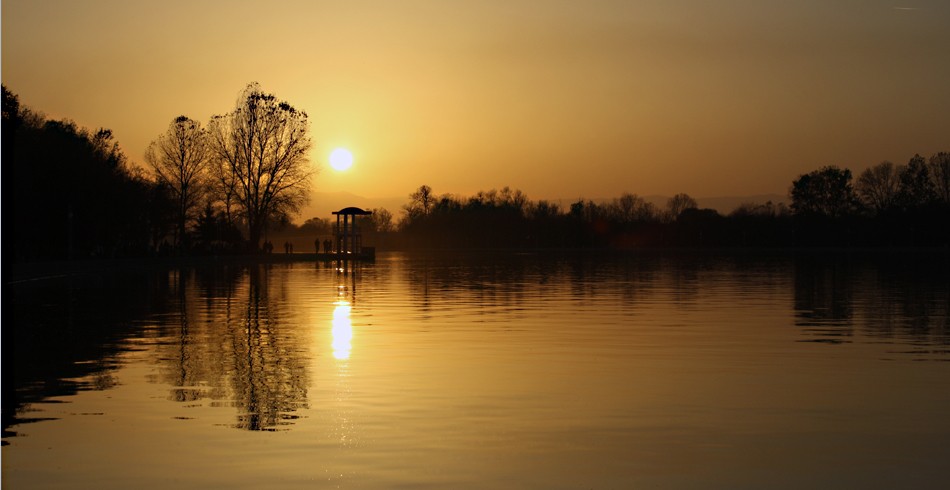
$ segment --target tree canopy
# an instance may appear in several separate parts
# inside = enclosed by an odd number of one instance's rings
[[[267,221],[283,221],[299,212],[300,207],[307,202],[311,178],[317,172],[317,168],[309,164],[307,154],[311,146],[307,114],[278,99],[272,94],[265,94],[257,83],[251,83],[241,93],[232,112],[212,117],[208,129],[213,156],[214,171],[221,199],[230,215],[232,203],[247,225],[251,246],[256,250]]]
[[[791,207],[796,213],[810,215],[822,215],[832,219],[840,217],[852,211],[855,203],[854,191],[851,183],[852,177],[851,171],[847,169],[843,170],[836,166],[826,166],[807,174],[802,175],[792,183],[790,194],[792,201]]]
[[[186,237],[187,224],[196,219],[203,203],[207,198],[210,183],[208,171],[210,152],[207,135],[200,123],[185,116],[179,116],[171,122],[167,130],[148,146],[145,155],[145,161],[153,168],[157,181],[168,189],[176,203],[175,213],[177,222],[176,233],[178,239],[182,241]]]

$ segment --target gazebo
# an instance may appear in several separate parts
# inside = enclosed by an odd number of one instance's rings
[[[333,232],[335,247],[338,254],[357,254],[362,253],[362,236],[360,227],[355,224],[356,216],[362,216],[371,215],[372,211],[366,211],[356,207],[348,207],[331,213],[337,216],[337,222]]]

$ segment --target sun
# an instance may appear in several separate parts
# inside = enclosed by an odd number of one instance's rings
[[[330,154],[329,159],[331,166],[338,171],[344,171],[351,167],[353,161],[353,157],[350,151],[339,147]]]

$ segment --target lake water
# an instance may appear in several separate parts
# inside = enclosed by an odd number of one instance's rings
[[[950,479],[950,274],[946,254],[881,256],[853,254],[746,255],[392,254],[364,264],[297,263],[135,270],[21,282],[4,286],[4,357],[15,358],[16,405],[11,404],[10,376],[4,378],[3,487],[8,488],[307,488],[945,488]]]

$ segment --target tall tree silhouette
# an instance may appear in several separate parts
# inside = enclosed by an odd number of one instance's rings
[[[859,196],[865,205],[873,209],[877,214],[881,214],[893,206],[897,197],[899,181],[900,168],[888,161],[884,161],[879,164],[867,169],[859,176],[855,187]]]
[[[2,161],[8,162],[14,162],[15,152],[16,132],[19,126],[21,117],[20,112],[19,97],[10,91],[3,84],[2,89],[2,137],[0,137],[2,152]],[[15,259],[14,247],[4,247],[4,259],[8,261]],[[13,215],[18,216],[18,205],[15,198],[12,203]]]
[[[407,214],[407,218],[412,219],[420,217],[428,216],[436,199],[432,193],[432,188],[427,185],[422,185],[417,190],[410,194],[410,202],[403,207]]]
[[[918,154],[911,158],[907,165],[901,167],[899,179],[898,202],[907,210],[914,210],[928,204],[934,200],[936,196],[934,186],[926,160]]]
[[[91,131],[65,119],[58,121],[48,120],[31,111],[21,109],[23,117],[17,133],[17,150],[14,161],[8,162],[16,183],[13,190],[18,211],[12,217],[15,224],[14,237],[18,260],[53,259],[73,259],[119,256],[144,253],[149,235],[150,211],[155,208],[150,184],[137,167],[130,166],[109,129]]]
[[[934,183],[934,189],[938,200],[945,205],[950,204],[950,153],[946,152],[940,152],[930,157],[929,163],[930,172]]]
[[[393,217],[391,213],[384,208],[373,208],[371,218],[374,231],[386,233],[394,231]]]
[[[676,220],[684,210],[698,207],[696,201],[687,194],[681,193],[667,200],[667,207],[673,220]]]
[[[201,127],[200,123],[185,116],[179,116],[171,123],[166,131],[150,144],[145,153],[145,160],[153,168],[157,181],[166,186],[174,198],[176,205],[176,218],[177,222],[176,239],[185,240],[188,222],[194,220],[209,189],[208,163],[211,154],[207,134]]]
[[[834,219],[847,214],[853,209],[855,200],[851,181],[852,177],[851,171],[847,169],[842,170],[836,166],[827,166],[809,173],[802,175],[794,181],[790,190],[790,196],[792,200],[792,208],[796,214],[813,215],[822,215]]]
[[[228,200],[226,206],[229,213],[232,198],[239,216],[247,223],[251,246],[257,250],[267,220],[277,221],[296,214],[307,201],[311,178],[318,170],[310,165],[307,154],[311,146],[307,114],[278,99],[272,94],[265,94],[257,83],[252,83],[240,94],[235,109],[229,113],[212,117],[208,130],[214,158],[215,172],[222,191]]]

